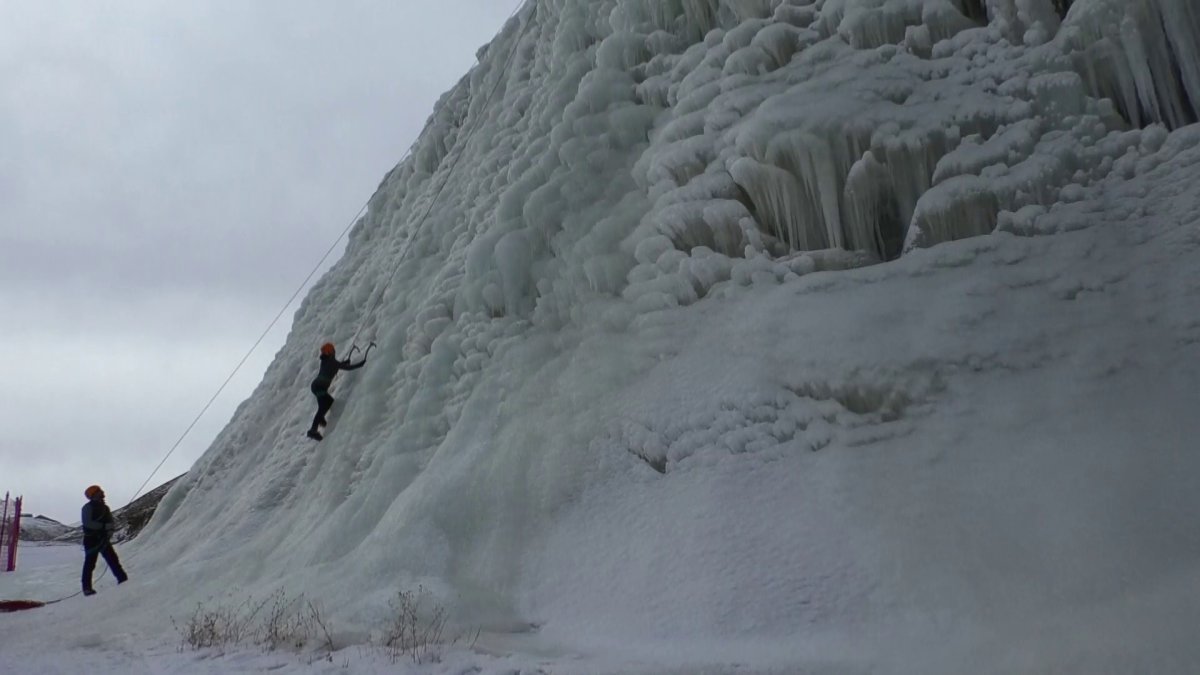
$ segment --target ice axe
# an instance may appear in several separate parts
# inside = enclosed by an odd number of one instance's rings
[[[376,346],[376,342],[371,341],[368,347],[363,353],[363,357],[364,361],[365,361],[371,349]],[[351,349],[348,357],[352,356],[355,351],[359,351],[359,349],[355,344]]]

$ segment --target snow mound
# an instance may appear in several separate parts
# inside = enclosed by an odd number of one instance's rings
[[[232,589],[302,588],[333,606],[329,619],[370,634],[397,589],[425,586],[448,607],[456,624],[484,627],[486,644],[553,652],[570,672],[573,655],[617,654],[652,668],[737,663],[756,668],[929,672],[1097,671],[1120,661],[1131,671],[1185,670],[1200,657],[1186,627],[1195,624],[1199,540],[1184,515],[1196,507],[1193,396],[1198,384],[1197,155],[1197,10],[1186,0],[736,0],[531,0],[480,54],[480,63],[440,101],[409,157],[384,177],[342,260],[308,294],[273,365],[209,450],[162,501],[145,535],[130,545],[133,563],[177,606]],[[330,338],[345,350],[351,338],[379,343],[366,369],[340,375],[327,440],[306,441],[317,345]]]
[[[71,532],[76,529],[44,516],[26,514],[21,518],[19,536],[22,541],[37,542],[42,542],[55,540]]]

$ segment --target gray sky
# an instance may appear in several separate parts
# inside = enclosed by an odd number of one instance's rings
[[[497,33],[519,0],[234,1],[174,2],[13,0],[0,5],[0,345],[6,355],[0,443],[0,492],[24,493],[27,511],[75,523],[87,484],[103,484],[114,508],[129,500],[419,133],[437,98],[471,68],[476,50]],[[257,383],[290,326],[293,307],[146,489],[187,470]]]

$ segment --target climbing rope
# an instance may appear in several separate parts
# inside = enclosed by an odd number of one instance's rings
[[[286,311],[361,216],[369,204],[369,197],[353,218],[292,294],[254,343],[237,364],[229,375],[184,431],[159,463],[138,489],[128,502],[132,503],[166,461],[171,456],[245,363],[274,327]]]

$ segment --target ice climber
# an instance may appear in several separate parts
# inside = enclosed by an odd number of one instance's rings
[[[116,524],[110,509],[104,501],[105,494],[99,485],[91,485],[83,492],[89,501],[82,507],[81,518],[85,556],[82,572],[82,589],[85,596],[96,594],[92,584],[92,577],[98,556],[102,556],[119,584],[124,583],[128,578],[111,543],[111,535]]]
[[[324,439],[318,428],[327,425],[326,415],[335,400],[328,391],[336,374],[341,370],[353,370],[362,367],[366,362],[366,355],[361,361],[352,364],[349,358],[341,361],[337,361],[335,346],[331,343],[327,342],[320,347],[320,366],[318,376],[311,382],[311,391],[317,399],[318,407],[311,426],[307,433],[308,437],[319,441]]]

